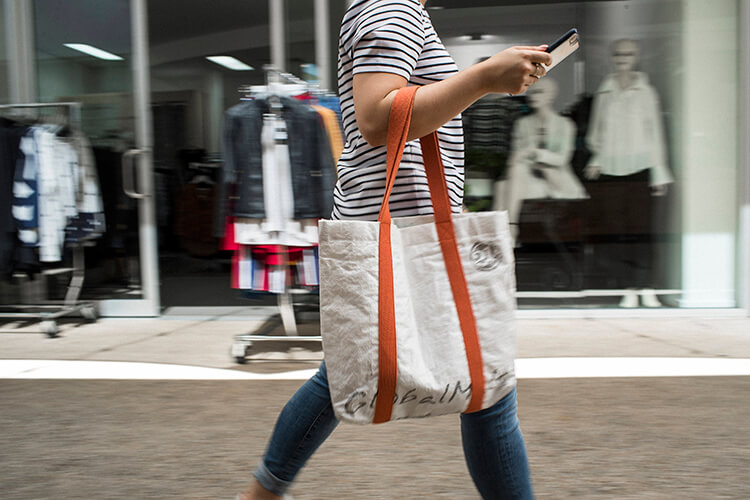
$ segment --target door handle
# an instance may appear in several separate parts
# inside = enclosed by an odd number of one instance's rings
[[[127,196],[136,199],[141,199],[146,198],[150,194],[138,192],[136,186],[137,173],[139,173],[142,167],[138,166],[137,158],[148,153],[148,150],[144,149],[130,149],[124,153],[121,160],[122,164],[122,176],[123,190]]]

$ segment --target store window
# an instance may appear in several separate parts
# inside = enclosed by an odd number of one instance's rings
[[[457,8],[457,2],[435,0],[428,5],[435,26],[461,69],[508,46],[549,43],[573,26],[579,28],[582,48],[521,97],[487,96],[464,113],[467,166],[466,206],[472,210],[509,209],[515,240],[520,307],[733,307],[736,303],[736,269],[738,154],[738,1],[703,2],[694,0],[577,2],[478,7],[489,2],[471,2],[472,8]]]
[[[510,0],[430,0],[426,5],[441,38],[461,69],[508,46],[550,42],[573,26],[581,32],[581,48],[524,96],[487,96],[464,113],[467,168],[466,207],[471,210],[508,209],[513,220],[520,307],[736,307],[739,150],[738,0],[628,0],[549,2]],[[263,67],[271,62],[269,1],[216,0],[211,2],[185,2],[177,11],[169,2],[148,2],[154,153],[162,296],[165,305],[244,305],[248,303],[228,284],[233,254],[204,230],[195,241],[183,231],[177,217],[181,188],[195,180],[214,182],[223,159],[222,130],[225,113],[243,99],[243,89],[268,83]],[[128,0],[84,1],[34,0],[37,100],[44,102],[71,101],[82,102],[81,127],[96,148],[121,152],[133,144],[133,121]],[[101,298],[117,293],[138,294],[137,226],[131,201],[113,205],[124,228],[102,242],[101,266],[92,268],[87,285],[102,277]],[[322,78],[315,55],[315,1],[285,0],[285,69],[313,85]],[[336,39],[346,1],[329,0],[330,88],[335,93]],[[9,102],[8,40],[0,38],[0,102]],[[122,60],[99,60],[64,45],[82,41],[117,54]],[[231,56],[251,69],[234,69],[217,65],[209,56]],[[117,166],[100,173],[120,179]],[[0,9],[0,24],[5,26],[5,11]]]
[[[269,63],[268,2],[250,2],[239,0],[219,0],[210,2],[186,2],[177,13],[170,2],[148,2],[151,90],[154,143],[154,175],[158,196],[156,200],[161,297],[165,309],[189,306],[243,306],[249,304],[231,286],[230,273],[233,251],[224,249],[221,240],[216,237],[215,217],[223,162],[222,145],[222,129],[226,111],[239,103],[243,96],[241,89],[266,83],[262,66]]]
[[[234,227],[224,219],[221,223],[216,219],[219,208],[233,204],[229,198],[234,186],[224,178],[228,143],[222,134],[228,112],[246,100],[265,98],[271,73],[264,69],[272,63],[274,51],[270,45],[273,27],[268,1],[219,0],[210,2],[188,2],[176,16],[173,5],[163,2],[148,2],[154,144],[154,172],[159,195],[157,203],[162,302],[166,309],[189,306],[229,306],[238,307],[276,302],[276,296],[261,292],[234,281],[241,256],[231,234],[227,237],[227,229]],[[283,35],[283,70],[303,81],[298,90],[319,90],[320,75],[316,63],[315,24],[315,2],[308,0],[285,0],[281,11]],[[330,1],[330,26],[337,34],[344,2]],[[223,65],[207,58],[215,56],[231,57],[234,65]],[[331,56],[335,72],[335,52]]]

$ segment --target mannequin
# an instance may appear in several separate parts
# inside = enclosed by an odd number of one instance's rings
[[[507,204],[513,237],[517,239],[519,217],[523,200],[532,199],[581,199],[589,197],[584,188],[572,170],[570,162],[575,148],[575,126],[572,120],[557,113],[552,106],[558,92],[558,87],[555,81],[546,76],[526,92],[527,101],[533,112],[515,121],[513,132],[512,152],[509,164],[508,179]]]
[[[664,196],[674,180],[667,166],[665,141],[658,97],[646,74],[635,70],[639,55],[638,46],[633,40],[623,39],[612,44],[613,72],[605,78],[594,97],[592,112],[586,143],[592,155],[584,171],[585,178],[595,182],[587,186],[592,197],[592,216],[601,218],[604,233],[611,243],[605,251],[615,272],[628,290],[620,303],[620,307],[638,307],[638,296],[645,307],[657,307],[661,305],[654,294],[652,271],[651,216],[653,196]]]

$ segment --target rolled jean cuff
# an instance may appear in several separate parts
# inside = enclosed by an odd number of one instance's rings
[[[255,470],[254,475],[259,484],[274,495],[283,496],[291,485],[291,481],[285,481],[278,478],[267,469],[265,463],[261,462]]]

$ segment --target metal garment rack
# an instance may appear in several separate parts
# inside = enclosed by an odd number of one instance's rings
[[[321,342],[321,336],[304,336],[298,334],[298,327],[294,309],[293,295],[309,293],[303,290],[291,290],[288,281],[284,293],[277,294],[277,304],[281,321],[285,335],[267,335],[252,333],[237,335],[231,349],[231,354],[237,363],[244,364],[252,346],[256,342],[270,341]],[[266,77],[266,86],[265,90],[269,98],[271,113],[280,116],[282,109],[279,93],[283,85],[298,85],[310,89],[308,83],[291,74],[279,70],[270,65],[265,65],[264,69]],[[258,87],[243,86],[238,89],[241,94],[247,96]],[[285,254],[284,268],[288,269],[288,254]]]
[[[72,246],[72,267],[63,267],[42,271],[41,275],[49,275],[70,272],[71,276],[63,302],[59,303],[52,302],[29,305],[21,304],[2,305],[0,307],[21,312],[0,312],[0,318],[39,318],[42,330],[50,337],[56,337],[59,331],[56,320],[61,317],[78,313],[86,320],[93,321],[97,318],[97,311],[94,303],[78,301],[84,280],[85,268],[84,247],[93,245],[93,242],[79,242]],[[82,104],[78,102],[58,102],[56,103],[35,103],[0,105],[0,110],[12,110],[52,108],[64,109],[66,113],[66,124],[77,130],[80,130]],[[21,286],[28,286],[29,281],[24,281]]]

